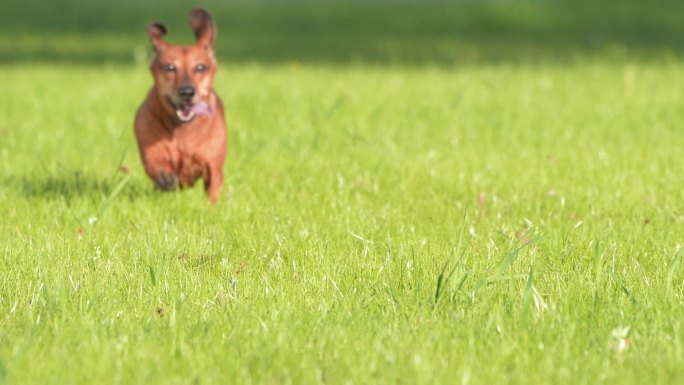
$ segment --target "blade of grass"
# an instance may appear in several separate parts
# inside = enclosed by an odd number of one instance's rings
[[[600,251],[599,241],[596,241],[594,248],[594,262],[593,266],[594,272],[594,278],[596,287],[600,287],[603,282],[604,276],[602,273],[603,269],[603,259],[604,255]]]
[[[533,285],[534,273],[533,266],[531,263],[530,265],[527,276],[526,284],[523,293],[522,313],[521,320],[524,326],[527,327],[529,324],[530,312],[530,308],[532,300],[534,294],[533,291],[534,287]]]
[[[507,255],[500,261],[495,269],[495,273],[488,277],[481,280],[475,288],[472,293],[473,300],[488,283],[497,281],[501,277],[503,272],[510,266],[514,263],[518,255],[523,249],[536,243],[543,239],[543,237],[537,237],[522,245],[515,249]]]
[[[623,293],[627,296],[631,303],[635,305],[639,305],[639,303],[633,295],[630,289],[624,284],[622,279],[615,273],[614,269],[609,270],[609,275],[614,283],[620,288]]]
[[[132,174],[126,174],[122,179],[115,187],[110,194],[105,200],[101,206],[98,212],[98,217],[99,219],[112,202],[124,188],[131,178]]]
[[[461,251],[461,247],[466,225],[467,214],[464,210],[463,222],[456,247],[454,250],[458,256],[452,269],[445,275],[448,264],[448,259],[444,265],[438,276],[437,281],[436,289],[434,297],[434,306],[438,303],[446,286],[450,281],[463,258],[463,254]],[[464,274],[459,282],[459,290],[468,274]]]
[[[669,265],[668,272],[666,280],[669,291],[675,274],[680,264],[682,251],[683,247],[678,247],[675,252],[671,261]]]

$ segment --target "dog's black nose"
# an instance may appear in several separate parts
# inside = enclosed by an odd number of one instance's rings
[[[195,89],[191,86],[181,86],[178,91],[179,96],[182,98],[192,98],[195,94]]]

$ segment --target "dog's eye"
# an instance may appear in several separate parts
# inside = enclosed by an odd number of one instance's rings
[[[175,72],[176,70],[176,66],[172,63],[167,63],[169,64],[165,64],[164,67],[163,67],[166,72]]]
[[[204,64],[200,63],[195,66],[195,71],[198,72],[205,72],[207,68],[206,67]]]

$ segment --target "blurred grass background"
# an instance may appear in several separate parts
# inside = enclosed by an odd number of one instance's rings
[[[281,63],[292,62],[335,64],[422,65],[454,65],[509,62],[570,62],[596,56],[610,60],[680,60],[684,51],[684,2],[671,0],[641,1],[578,0],[392,1],[199,1],[123,0],[114,2],[101,0],[85,2],[81,0],[5,0],[0,7],[0,63],[48,62],[96,64],[146,62],[148,49],[145,27],[150,21],[161,21],[171,28],[169,40],[176,43],[191,42],[191,35],[187,25],[188,8],[202,5],[212,12],[219,25],[217,51],[221,59],[233,62]]]

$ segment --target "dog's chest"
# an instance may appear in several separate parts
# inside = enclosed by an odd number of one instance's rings
[[[207,169],[207,162],[198,150],[200,147],[191,145],[185,141],[177,140],[172,141],[170,150],[172,167],[174,168],[182,186],[191,186],[195,183],[197,179],[204,177]]]

